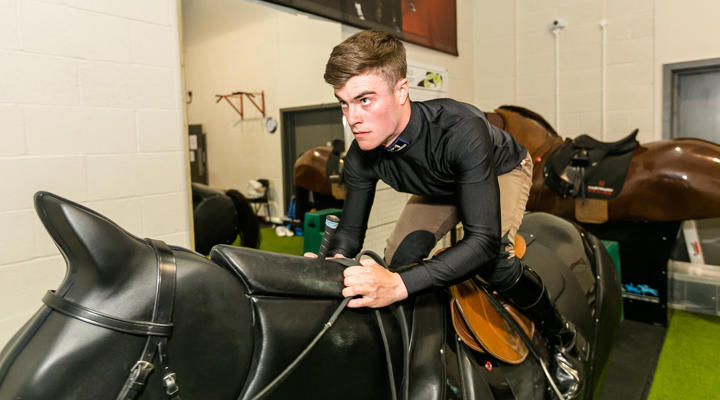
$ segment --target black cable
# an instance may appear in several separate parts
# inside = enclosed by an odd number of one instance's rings
[[[401,304],[397,304],[395,310],[397,319],[399,323],[403,345],[403,368],[402,391],[401,395],[403,400],[407,400],[409,395],[409,330],[404,315],[403,309]],[[383,341],[385,345],[387,367],[390,380],[392,397],[394,399],[398,399],[395,384],[394,375],[391,356],[387,339],[381,319],[379,310],[375,310]],[[366,255],[371,258],[379,265],[387,269],[383,259],[377,253],[367,250],[362,252],[355,258],[358,263],[361,257]]]

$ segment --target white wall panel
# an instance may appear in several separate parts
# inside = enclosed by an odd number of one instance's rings
[[[2,139],[3,137],[3,144],[0,148],[0,156],[9,156],[22,154],[27,151],[27,147],[25,137],[25,133],[23,109],[21,107],[10,105],[0,105],[0,124],[3,128]]]
[[[0,346],[4,343],[38,306],[44,290],[56,288],[65,271],[64,261],[33,210],[33,194],[39,190],[46,190],[96,209],[138,236],[156,233],[186,246],[190,243],[187,170],[184,151],[185,136],[182,115],[176,0],[41,0],[0,0],[0,121],[3,143],[0,153],[0,178],[3,188],[0,205]]]
[[[26,133],[28,140],[28,153],[35,155],[48,155],[60,153],[69,154],[128,153],[137,150],[137,140],[134,111],[127,109],[118,109],[40,106],[42,107],[26,107]]]
[[[19,38],[17,26],[17,0],[0,0],[0,49],[14,49],[19,47]]]
[[[128,29],[129,22],[125,19],[86,11],[61,5],[38,2],[21,2],[19,8],[19,17],[20,33],[24,50],[36,53],[51,54],[88,59],[127,62],[130,57],[130,51]]]

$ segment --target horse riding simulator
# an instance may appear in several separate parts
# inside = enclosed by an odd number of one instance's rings
[[[720,386],[715,367],[720,356],[720,87],[720,2],[701,0],[670,1],[294,0],[194,0],[94,1],[0,0],[0,181],[5,189],[0,199],[0,400],[660,400],[717,398]]]

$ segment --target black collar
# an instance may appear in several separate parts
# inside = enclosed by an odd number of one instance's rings
[[[407,125],[393,143],[383,149],[386,151],[396,153],[404,152],[408,147],[412,145],[419,136],[422,126],[422,112],[417,104],[413,102],[410,103],[411,109],[410,118]]]

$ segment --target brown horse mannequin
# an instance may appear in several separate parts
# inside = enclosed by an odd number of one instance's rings
[[[642,144],[636,149],[631,161],[623,188],[619,195],[608,202],[608,220],[625,221],[675,221],[716,217],[720,216],[720,145],[699,139],[689,139],[666,140]],[[502,107],[487,115],[490,121],[504,129],[528,149],[535,163],[531,192],[527,207],[528,211],[544,211],[569,219],[574,219],[575,201],[571,198],[561,198],[544,185],[543,169],[547,156],[564,141],[542,117],[528,110],[524,110],[523,115]]]
[[[345,197],[344,184],[332,183],[328,177],[326,166],[333,150],[331,146],[320,146],[310,149],[299,156],[294,165],[293,177],[295,186],[296,202],[295,216],[303,224],[305,213],[315,208],[319,209],[328,208],[341,208]],[[314,201],[310,202],[310,192]]]
[[[310,149],[299,156],[294,165],[294,181],[295,185],[313,192],[328,195],[332,195],[332,190],[330,181],[326,178],[326,166],[330,153],[331,155],[332,148],[328,146],[321,146]]]

